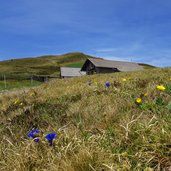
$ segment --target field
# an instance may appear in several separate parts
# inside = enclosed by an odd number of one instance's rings
[[[142,71],[96,75],[62,80],[58,79],[31,89],[27,92],[7,94],[0,94],[0,113],[1,117],[0,132],[0,171],[9,171],[13,170],[20,171],[44,171],[48,170],[53,171],[135,171],[168,171],[171,167],[171,114],[171,68],[163,69],[149,69]],[[36,128],[41,132],[37,134],[39,141],[36,144],[35,139],[28,138],[28,133]],[[44,136],[49,133],[56,133],[57,135],[51,146]]]

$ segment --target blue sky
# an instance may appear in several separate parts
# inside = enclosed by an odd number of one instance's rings
[[[171,0],[26,0],[0,0],[0,60],[15,58],[30,57],[51,54],[61,54],[78,51],[95,56],[113,60],[123,60],[147,63],[162,67],[171,66]]]

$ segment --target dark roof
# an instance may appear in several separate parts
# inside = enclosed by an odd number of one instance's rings
[[[61,76],[64,77],[72,77],[81,76],[86,74],[86,73],[81,71],[80,72],[81,68],[76,68],[66,67],[62,67],[60,68],[61,74]]]
[[[96,67],[107,68],[116,68],[120,71],[128,71],[141,70],[144,68],[136,63],[130,62],[120,61],[116,61],[108,60],[100,59],[88,58],[90,59],[86,59],[93,63]],[[83,66],[81,70],[84,71],[86,66],[84,65]],[[88,62],[86,60],[85,64]]]

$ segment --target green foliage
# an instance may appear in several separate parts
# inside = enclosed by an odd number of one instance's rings
[[[158,97],[155,102],[157,104],[155,105],[163,106],[165,104],[163,98],[159,97]]]
[[[154,105],[150,103],[146,102],[147,103],[142,103],[139,107],[141,108],[139,109],[146,110],[152,110],[154,107]]]
[[[66,67],[70,67],[81,68],[83,66],[84,62],[83,60],[82,62],[70,63],[65,65]]]

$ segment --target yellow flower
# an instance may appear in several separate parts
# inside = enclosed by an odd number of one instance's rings
[[[136,104],[137,102],[138,104],[142,103],[142,99],[140,98],[136,98],[135,102],[136,100]]]
[[[145,92],[144,97],[147,97],[149,95],[146,93]]]
[[[95,86],[97,86],[99,84],[96,82],[94,82]]]
[[[156,86],[157,89],[163,91],[166,89],[163,85],[160,85]]]
[[[15,105],[19,103],[20,101],[18,98],[14,103]]]
[[[23,106],[23,103],[22,102],[18,105]]]
[[[124,78],[121,80],[125,82],[126,80],[126,78]]]
[[[171,81],[171,78],[168,79]]]
[[[124,157],[127,157],[128,155],[128,153],[127,152],[123,152],[121,155]]]
[[[34,93],[30,93],[30,96],[34,96],[36,94]]]

